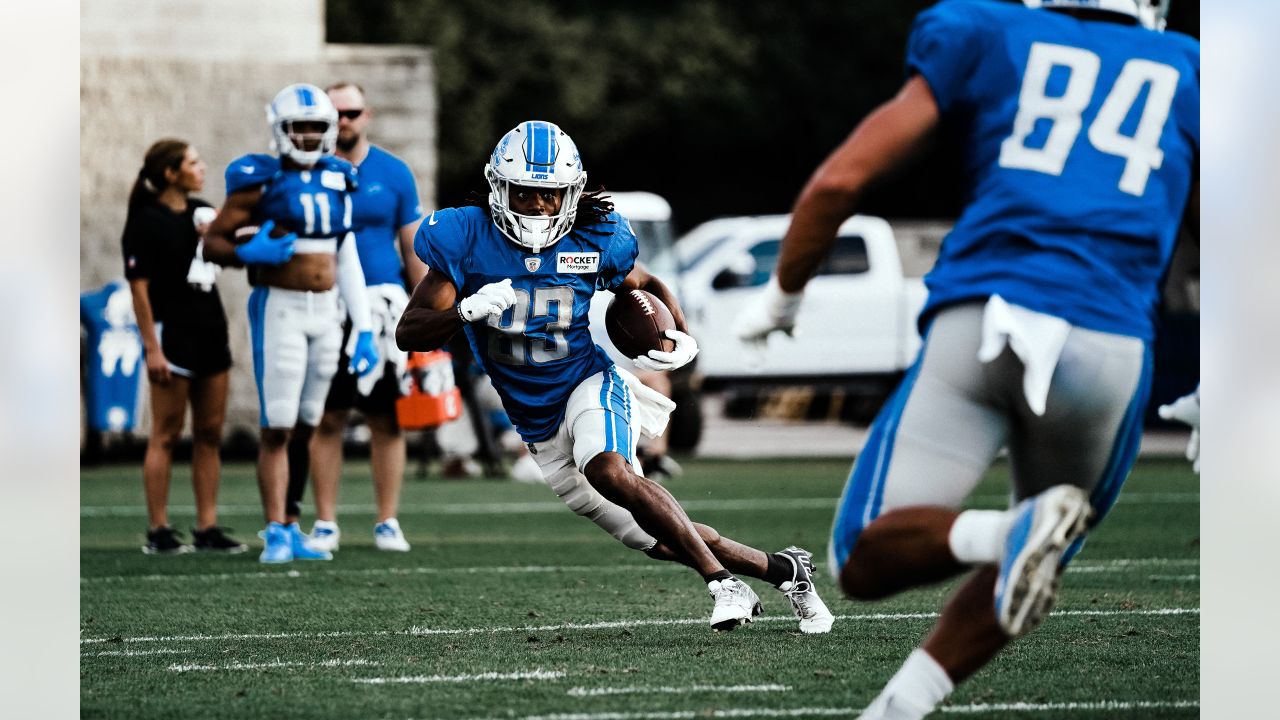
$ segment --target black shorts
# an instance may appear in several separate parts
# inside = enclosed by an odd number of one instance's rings
[[[188,378],[215,375],[228,370],[232,364],[226,324],[199,325],[165,322],[156,324],[160,345],[173,373]]]
[[[401,395],[395,364],[389,362],[385,363],[383,375],[374,385],[369,396],[360,395],[357,386],[357,375],[349,370],[350,358],[345,350],[351,327],[349,320],[344,327],[343,351],[340,357],[337,371],[333,377],[325,404],[325,411],[358,409],[363,415],[388,416],[395,416],[396,411],[395,402]]]

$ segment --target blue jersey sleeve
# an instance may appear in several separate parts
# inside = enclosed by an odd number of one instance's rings
[[[471,240],[470,224],[464,214],[457,209],[447,208],[433,212],[430,221],[420,224],[414,242],[415,253],[430,269],[445,276],[452,282],[460,294],[464,289],[466,277],[464,262],[470,252]]]
[[[612,233],[602,243],[602,255],[599,272],[596,279],[596,290],[614,290],[621,284],[634,267],[638,251],[638,241],[627,220],[615,212],[607,218],[613,225],[606,224],[601,227],[611,229]]]
[[[917,15],[909,38],[906,62],[908,75],[920,74],[928,84],[941,114],[946,115],[957,102],[963,100],[969,79],[984,51],[982,24],[974,17],[979,9],[967,0],[944,1]]]
[[[225,172],[226,194],[231,194],[263,185],[273,178],[281,169],[279,158],[269,155],[256,153],[244,155],[232,161],[228,166]]]

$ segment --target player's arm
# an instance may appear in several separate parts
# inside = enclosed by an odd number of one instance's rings
[[[864,119],[844,142],[818,168],[803,189],[794,206],[791,224],[783,240],[776,276],[783,293],[799,293],[830,251],[840,224],[853,214],[863,193],[869,185],[903,165],[925,147],[939,124],[940,114],[932,92],[923,76],[917,75],[907,81],[896,97],[883,104]]]
[[[252,213],[262,196],[262,188],[259,186],[230,194],[205,235],[204,256],[206,260],[226,266],[241,266],[248,264],[278,265],[286,262],[293,256],[296,234],[290,233],[278,238],[269,237],[274,225],[273,221],[265,221],[256,233],[248,241],[237,243],[235,234],[238,229],[252,223]]]
[[[671,312],[677,329],[687,334],[688,329],[684,315],[673,292],[658,278],[647,270],[638,260],[631,271],[613,292],[626,292],[636,288],[649,292],[663,302]]]
[[[457,288],[444,274],[429,270],[415,287],[396,328],[396,343],[401,350],[424,352],[439,349],[465,324],[457,308]]]
[[[410,285],[415,288],[420,284],[427,274],[427,267],[417,255],[414,249],[414,240],[419,226],[422,221],[422,217],[415,221],[400,227],[398,231],[398,244]]]
[[[167,358],[163,354],[154,320],[154,315],[148,298],[149,280],[144,278],[129,280],[136,322],[143,342],[145,358],[149,380],[162,386],[168,384],[171,379]]]

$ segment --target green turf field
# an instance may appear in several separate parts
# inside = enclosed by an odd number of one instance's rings
[[[400,519],[414,550],[404,555],[374,551],[368,463],[348,463],[343,482],[343,546],[332,562],[263,566],[256,561],[261,523],[251,465],[228,465],[224,471],[222,523],[234,527],[252,550],[240,556],[144,556],[140,551],[146,522],[138,466],[86,469],[81,475],[81,713],[90,718],[542,718],[614,720],[721,717],[854,717],[924,635],[949,586],[916,591],[874,604],[844,601],[823,571],[818,586],[838,620],[830,635],[801,636],[784,597],[761,582],[751,581],[766,606],[763,621],[731,633],[714,634],[705,623],[712,605],[700,578],[686,568],[650,561],[566,510],[546,487],[487,481],[407,481]],[[1190,718],[1199,716],[1199,482],[1184,461],[1143,461],[1110,516],[1066,575],[1057,613],[953,694],[941,716],[1056,718]],[[743,542],[772,551],[796,543],[825,558],[826,533],[849,463],[844,461],[688,462],[686,476],[668,486],[694,517]],[[193,518],[188,467],[175,466],[172,523],[186,532]],[[976,493],[975,506],[998,507],[1003,501],[1007,469],[998,465]]]

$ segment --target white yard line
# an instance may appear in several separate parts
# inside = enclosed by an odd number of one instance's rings
[[[156,649],[152,650],[125,650],[107,651],[85,652],[81,653],[81,657],[129,657],[159,655],[166,655],[187,654],[192,651],[188,649]]]
[[[694,720],[702,718],[787,718],[810,717],[854,717],[861,708],[843,707],[795,707],[778,709],[752,708],[737,708],[661,711],[572,713],[524,716],[515,720]],[[942,713],[969,714],[987,714],[1007,712],[1070,712],[1091,713],[1113,711],[1189,709],[1199,708],[1199,701],[1101,701],[1084,703],[1016,703],[956,705],[945,705],[938,709]]]
[[[735,685],[727,686],[705,685],[696,685],[680,687],[662,686],[599,687],[595,688],[574,687],[567,691],[568,696],[579,697],[591,697],[636,694],[679,694],[702,693],[753,693],[784,692],[792,690],[790,686],[775,684],[765,684],[761,685]]]
[[[401,635],[418,636],[496,634],[512,632],[532,633],[571,630],[591,630],[684,625],[706,625],[707,618],[681,618],[677,619],[633,619],[587,623],[569,623],[535,626],[474,627],[468,628],[435,628],[413,627],[403,631],[346,631],[283,633],[257,633],[206,635],[81,638],[81,646],[111,642],[136,643],[200,642],[235,640],[310,639]],[[1053,616],[1071,617],[1154,616],[1199,615],[1200,608],[1158,608],[1134,610],[1062,610],[1054,612]],[[843,621],[895,621],[938,618],[938,612],[915,613],[882,613],[839,615],[835,619]],[[792,617],[773,616],[757,618],[755,622],[796,622]]]
[[[380,662],[360,659],[354,659],[342,660],[333,659],[317,662],[287,661],[275,661],[259,663],[253,663],[233,662],[213,665],[207,664],[172,664],[167,669],[172,672],[215,671],[236,671],[281,668],[303,667],[307,668],[330,667],[380,666]]]
[[[555,501],[504,503],[451,503],[429,504],[417,503],[401,505],[399,513],[401,517],[408,515],[476,515],[537,514],[567,512],[563,503]],[[766,511],[784,509],[813,509],[834,510],[839,498],[827,498],[795,498],[702,500],[694,499],[682,500],[681,505],[689,511]],[[1199,492],[1152,492],[1142,493],[1120,494],[1119,503],[1127,505],[1176,504],[1199,504]],[[141,503],[134,505],[85,505],[80,508],[80,517],[146,517],[146,508]],[[261,515],[261,505],[223,505],[218,508],[221,516]],[[987,506],[1008,504],[1009,495],[985,494],[971,497],[972,504]],[[371,504],[342,504],[339,509],[342,513],[363,514],[376,514],[378,508]],[[186,505],[170,505],[170,514],[194,515],[195,507]]]
[[[286,579],[306,577],[407,575],[469,575],[579,573],[674,571],[687,572],[686,568],[678,564],[649,562],[616,564],[607,566],[595,565],[474,566],[457,568],[424,567],[404,568],[374,568],[342,569],[329,566],[304,571],[295,569],[280,572],[250,571],[234,573],[122,575],[81,578],[81,584],[171,581],[219,581],[243,579]],[[1160,567],[1198,567],[1200,561],[1195,559],[1138,558],[1140,559],[1077,560],[1068,567],[1068,573],[1122,572],[1137,568]]]
[[[513,680],[542,680],[559,679],[565,677],[568,673],[561,671],[547,671],[540,669],[529,671],[505,672],[490,672],[467,675],[443,675],[365,678],[353,678],[352,682],[360,684],[382,685],[387,684],[415,684],[479,682]]]

